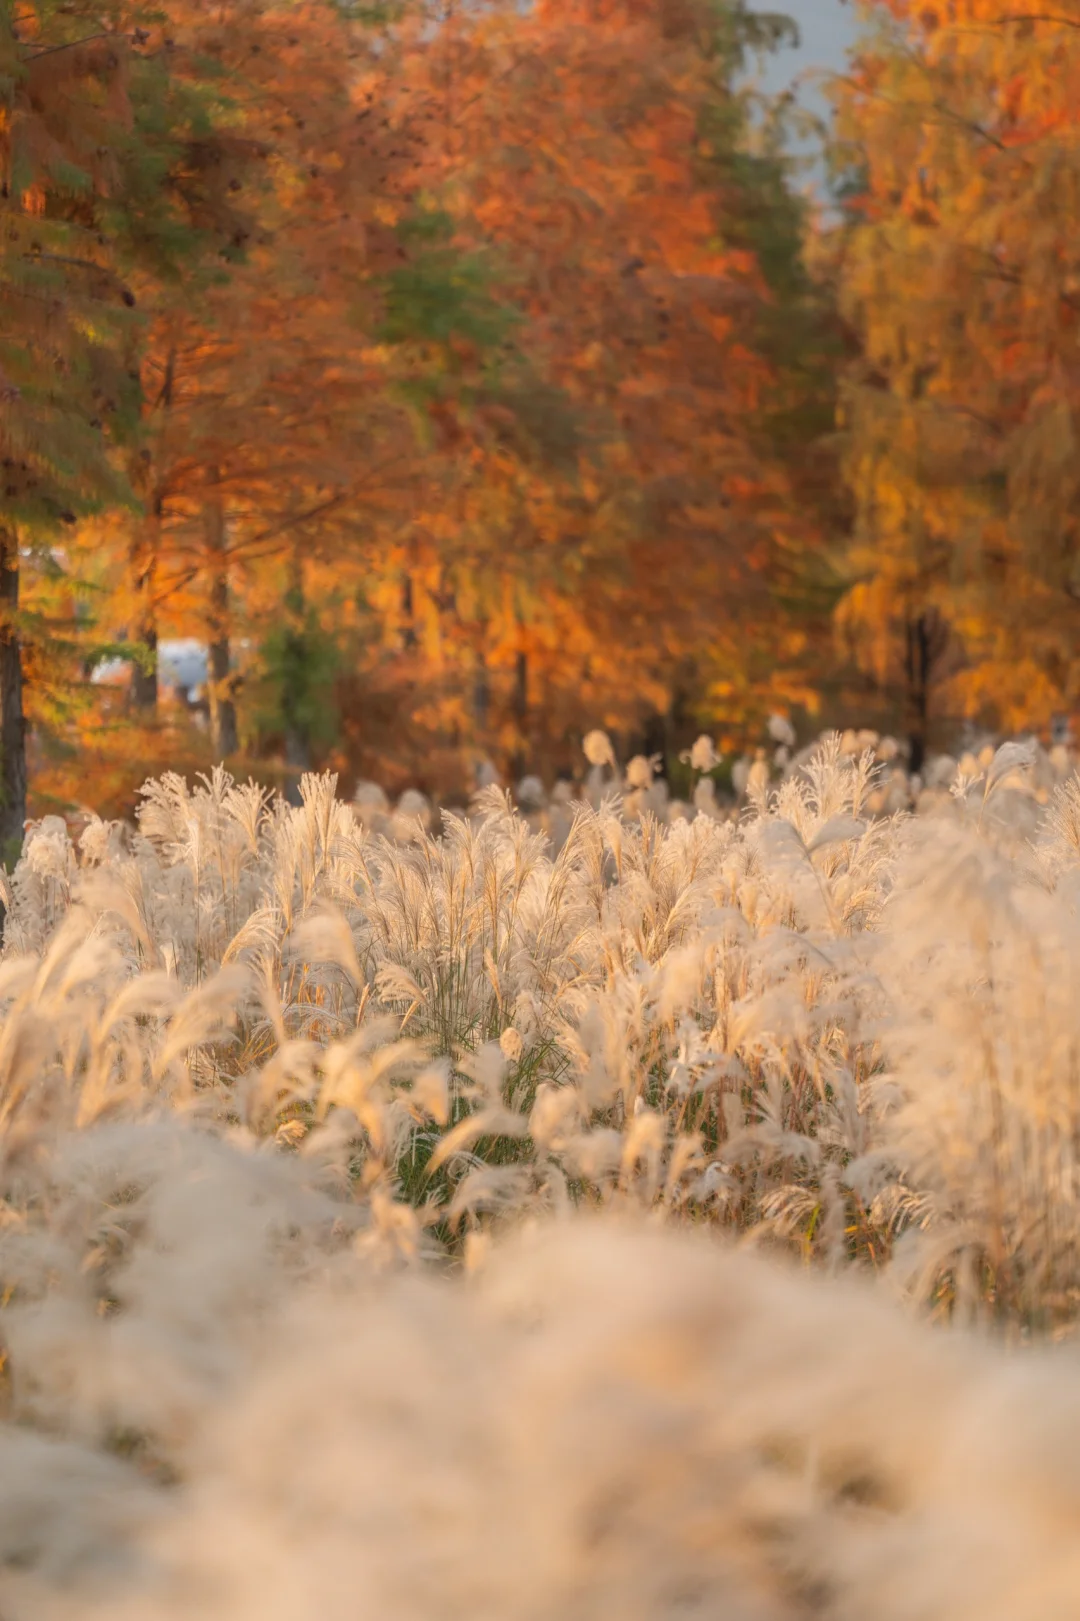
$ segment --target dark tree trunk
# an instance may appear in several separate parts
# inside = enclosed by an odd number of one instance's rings
[[[130,553],[130,569],[136,604],[133,623],[129,629],[130,639],[144,648],[144,659],[133,666],[130,693],[132,707],[143,719],[152,719],[156,713],[159,695],[158,666],[158,640],[155,592],[164,508],[164,494],[159,485],[159,475],[151,461],[147,468],[145,489],[148,495],[146,517],[133,540]],[[160,396],[156,404],[165,414],[171,410],[176,370],[176,350],[171,348],[168,353]]]
[[[522,777],[531,767],[535,769],[536,762],[529,758],[528,724],[529,720],[529,675],[528,656],[524,650],[519,650],[516,656],[512,708],[518,740],[511,761],[512,774],[516,778]]]
[[[528,664],[527,654],[523,651],[519,651],[516,657],[514,692],[514,716],[520,730],[524,731],[528,718],[529,707]]]
[[[297,725],[290,725],[287,718],[285,734],[284,755],[286,769],[285,800],[291,805],[298,806],[302,803],[301,784],[303,775],[311,770],[311,756],[310,745],[303,728]]]
[[[150,511],[132,543],[130,559],[136,602],[134,621],[131,628],[131,641],[142,645],[143,654],[132,667],[131,702],[135,711],[145,718],[151,718],[156,711],[158,700],[158,640],[154,594],[156,570],[158,559],[163,502],[160,494],[154,496]]]
[[[907,620],[905,672],[906,676],[906,727],[909,746],[909,768],[912,773],[921,772],[926,758],[930,698],[936,667],[948,643],[948,629],[935,608],[928,608]]]
[[[403,624],[402,635],[402,648],[406,651],[412,651],[417,647],[418,639],[415,624],[415,610],[413,580],[410,570],[404,570],[402,577],[401,603]]]
[[[291,624],[283,699],[285,783],[285,799],[290,805],[298,806],[302,803],[301,776],[311,770],[311,745],[305,700],[307,653],[305,638],[305,605],[303,565],[299,544],[295,544],[291,554],[289,588],[286,595],[285,605]]]
[[[655,711],[650,713],[644,724],[641,734],[641,752],[647,756],[660,755],[659,774],[666,777],[668,757],[670,752],[671,723],[669,713]]]
[[[21,847],[26,816],[27,786],[26,729],[23,700],[23,677],[20,640],[16,620],[19,604],[19,559],[17,535],[13,529],[0,529],[0,857],[10,866]]]
[[[219,495],[211,490],[204,512],[204,527],[210,583],[208,665],[208,687],[211,737],[214,756],[220,760],[236,754],[239,748],[236,710],[231,668],[230,611],[225,510]],[[218,483],[216,469],[212,474],[212,483]]]
[[[491,693],[488,672],[483,653],[478,652],[474,672],[472,710],[477,743],[480,743],[486,733],[490,706]]]

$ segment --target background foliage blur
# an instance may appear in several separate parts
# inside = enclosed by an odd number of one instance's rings
[[[727,748],[752,746],[774,710],[900,731],[916,770],[929,742],[961,721],[1045,730],[1076,706],[1075,624],[1080,586],[1080,236],[1080,4],[869,2],[849,71],[830,80],[832,203],[814,207],[790,152],[791,105],[755,93],[746,70],[791,36],[791,24],[734,0],[410,0],[372,7],[335,0],[1,1],[0,6],[0,457],[0,839],[17,842],[27,810],[128,809],[148,772],[229,764],[291,790],[313,765],[442,793],[471,790],[481,761],[504,775],[572,771],[590,725],[672,762],[703,725]],[[187,641],[204,650],[193,682],[175,648]]]

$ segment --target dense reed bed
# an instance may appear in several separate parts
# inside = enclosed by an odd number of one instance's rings
[[[307,778],[295,809],[221,773],[193,790],[174,777],[147,785],[137,827],[38,823],[9,882],[0,986],[1,1613],[6,1617],[491,1617],[972,1618],[1073,1616],[1080,1593],[1074,1538],[1080,1372],[1071,1338],[1080,1299],[1080,1002],[1073,989],[1080,889],[1080,793],[1069,758],[1015,743],[904,785],[876,743],[834,738],[744,780],[738,813],[718,807],[702,742],[693,804],[671,807],[643,761],[619,772],[595,735],[583,799],[483,789],[469,815],[434,817],[418,795],[392,809],[368,786],[348,805],[329,778]]]

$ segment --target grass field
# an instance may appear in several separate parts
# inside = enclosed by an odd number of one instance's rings
[[[1080,1001],[1075,992],[1080,886],[1080,791],[1070,757],[1017,743],[904,780],[878,746],[834,737],[780,769],[749,772],[738,807],[719,806],[698,750],[692,803],[673,807],[641,761],[618,772],[593,738],[593,773],[579,802],[484,789],[469,816],[433,820],[419,797],[390,808],[369,786],[349,805],[330,779],[307,778],[299,809],[218,775],[193,791],[175,777],[147,785],[137,829],[91,822],[75,842],[58,819],[33,827],[9,887],[0,983],[1,1614],[9,1621],[54,1617],[425,1618],[725,1617],[725,1621],[1012,1621],[1076,1616],[1080,1372],[1072,1339],[1080,1296]]]

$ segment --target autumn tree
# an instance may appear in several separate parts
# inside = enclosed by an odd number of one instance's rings
[[[97,243],[92,223],[79,218],[76,199],[100,197],[115,173],[106,140],[129,116],[122,51],[99,39],[83,44],[78,17],[57,37],[40,25],[54,20],[5,5],[0,13],[0,50],[6,94],[0,124],[2,258],[0,262],[0,430],[4,477],[0,551],[0,839],[6,857],[21,841],[27,791],[20,593],[20,550],[28,538],[72,521],[80,504],[121,494],[106,453],[103,414],[131,410],[131,390],[123,362],[127,330],[121,314],[131,300]],[[54,204],[58,185],[66,187],[65,207]]]
[[[409,476],[414,441],[405,406],[394,394],[385,356],[400,337],[391,332],[388,274],[409,256],[398,224],[409,207],[407,135],[391,131],[380,104],[387,73],[375,35],[330,3],[300,5],[251,4],[244,13],[181,13],[172,21],[179,48],[215,64],[228,87],[234,128],[259,159],[228,183],[245,197],[250,219],[241,262],[195,286],[150,289],[153,327],[144,357],[143,456],[153,497],[146,505],[150,562],[129,569],[116,611],[135,628],[132,651],[152,649],[159,616],[198,629],[209,646],[212,745],[216,755],[235,753],[239,741],[232,645],[237,620],[258,632],[258,613],[246,613],[267,575],[276,583],[278,606],[306,621],[303,578],[310,563],[332,557],[342,579],[362,574],[374,549],[379,516]],[[305,765],[307,745],[297,734],[285,743],[297,773]],[[135,681],[135,703],[150,711],[157,698],[152,683]]]
[[[163,25],[175,59],[194,64],[225,87],[232,146],[201,164],[217,191],[235,196],[244,220],[218,259],[206,258],[178,284],[150,280],[144,297],[151,323],[142,360],[144,405],[139,475],[145,497],[142,527],[132,532],[128,557],[127,615],[133,649],[141,653],[132,684],[136,709],[153,710],[157,694],[154,654],[159,609],[177,590],[175,563],[182,552],[182,575],[199,575],[205,598],[203,618],[215,673],[210,688],[215,727],[227,753],[235,751],[235,719],[228,689],[229,529],[236,505],[253,507],[253,492],[280,477],[283,445],[273,419],[282,402],[270,397],[303,346],[298,329],[310,340],[311,322],[304,324],[306,288],[298,287],[282,244],[282,195],[300,193],[308,238],[318,234],[310,180],[318,173],[313,153],[325,131],[325,119],[306,137],[307,89],[316,77],[328,87],[327,101],[340,122],[343,110],[332,94],[329,67],[339,79],[348,66],[325,38],[325,21],[339,22],[333,7],[284,8],[252,3],[223,9],[175,5]],[[312,39],[323,45],[322,57],[313,60]],[[298,93],[297,68],[306,88],[302,102]],[[300,435],[292,432],[286,446],[291,451]],[[293,397],[293,416],[304,421]]]
[[[928,701],[995,716],[1008,727],[1043,721],[1080,697],[1077,602],[1080,591],[1080,353],[1080,261],[1076,227],[1080,202],[1080,8],[994,0],[952,0],[949,5],[880,0],[850,77],[838,86],[838,166],[846,178],[845,219],[835,242],[842,305],[862,350],[845,383],[846,471],[856,508],[843,627],[881,679],[900,686],[916,751],[924,745]]]
[[[585,718],[664,730],[719,716],[736,728],[770,702],[812,697],[812,667],[823,616],[809,585],[829,522],[830,334],[821,296],[802,259],[803,214],[782,159],[735,86],[743,52],[776,43],[783,25],[730,0],[626,0],[408,11],[378,21],[327,0],[241,0],[233,7],[173,0],[160,14],[109,13],[104,37],[117,46],[117,81],[87,83],[97,114],[113,95],[117,131],[96,141],[113,166],[77,194],[51,170],[45,211],[60,231],[92,230],[94,264],[115,291],[109,316],[78,322],[125,381],[124,407],[92,416],[93,401],[70,394],[72,420],[95,446],[65,546],[102,652],[121,644],[132,663],[130,735],[151,737],[161,634],[196,634],[209,650],[210,753],[281,749],[292,784],[322,747],[370,758],[379,739],[456,774],[470,750],[552,770]],[[67,54],[69,9],[48,21]]]
[[[235,235],[234,212],[214,172],[235,142],[215,121],[218,101],[200,77],[175,72],[172,39],[136,7],[43,1],[0,10],[6,103],[0,124],[4,175],[0,206],[4,235],[0,285],[0,363],[4,370],[3,446],[5,465],[2,578],[5,620],[0,649],[0,745],[3,751],[0,832],[8,843],[20,839],[26,804],[24,654],[47,654],[45,643],[24,645],[29,620],[19,607],[20,558],[41,553],[56,567],[55,532],[91,511],[138,503],[138,480],[125,476],[124,453],[136,451],[141,403],[139,357],[145,327],[137,296],[147,282],[178,278],[191,257],[217,251]]]
[[[456,422],[454,478],[430,481],[434,510],[419,501],[410,536],[408,608],[464,653],[459,690],[472,693],[473,729],[482,731],[493,687],[501,691],[506,743],[536,705],[555,728],[570,726],[583,709],[610,718],[670,707],[677,689],[706,689],[709,708],[744,712],[769,688],[774,696],[807,691],[791,674],[807,634],[780,611],[774,588],[816,542],[813,504],[794,498],[793,466],[830,420],[817,299],[801,261],[800,220],[776,152],[754,151],[746,103],[733,87],[740,49],[775,38],[780,24],[756,22],[742,8],[665,2],[566,6],[487,7],[414,20],[395,115],[403,127],[421,117],[427,128],[423,185],[453,221],[455,241],[485,255],[523,319],[505,349],[526,363],[500,397],[478,398],[469,423]],[[523,454],[522,435],[557,456]]]

